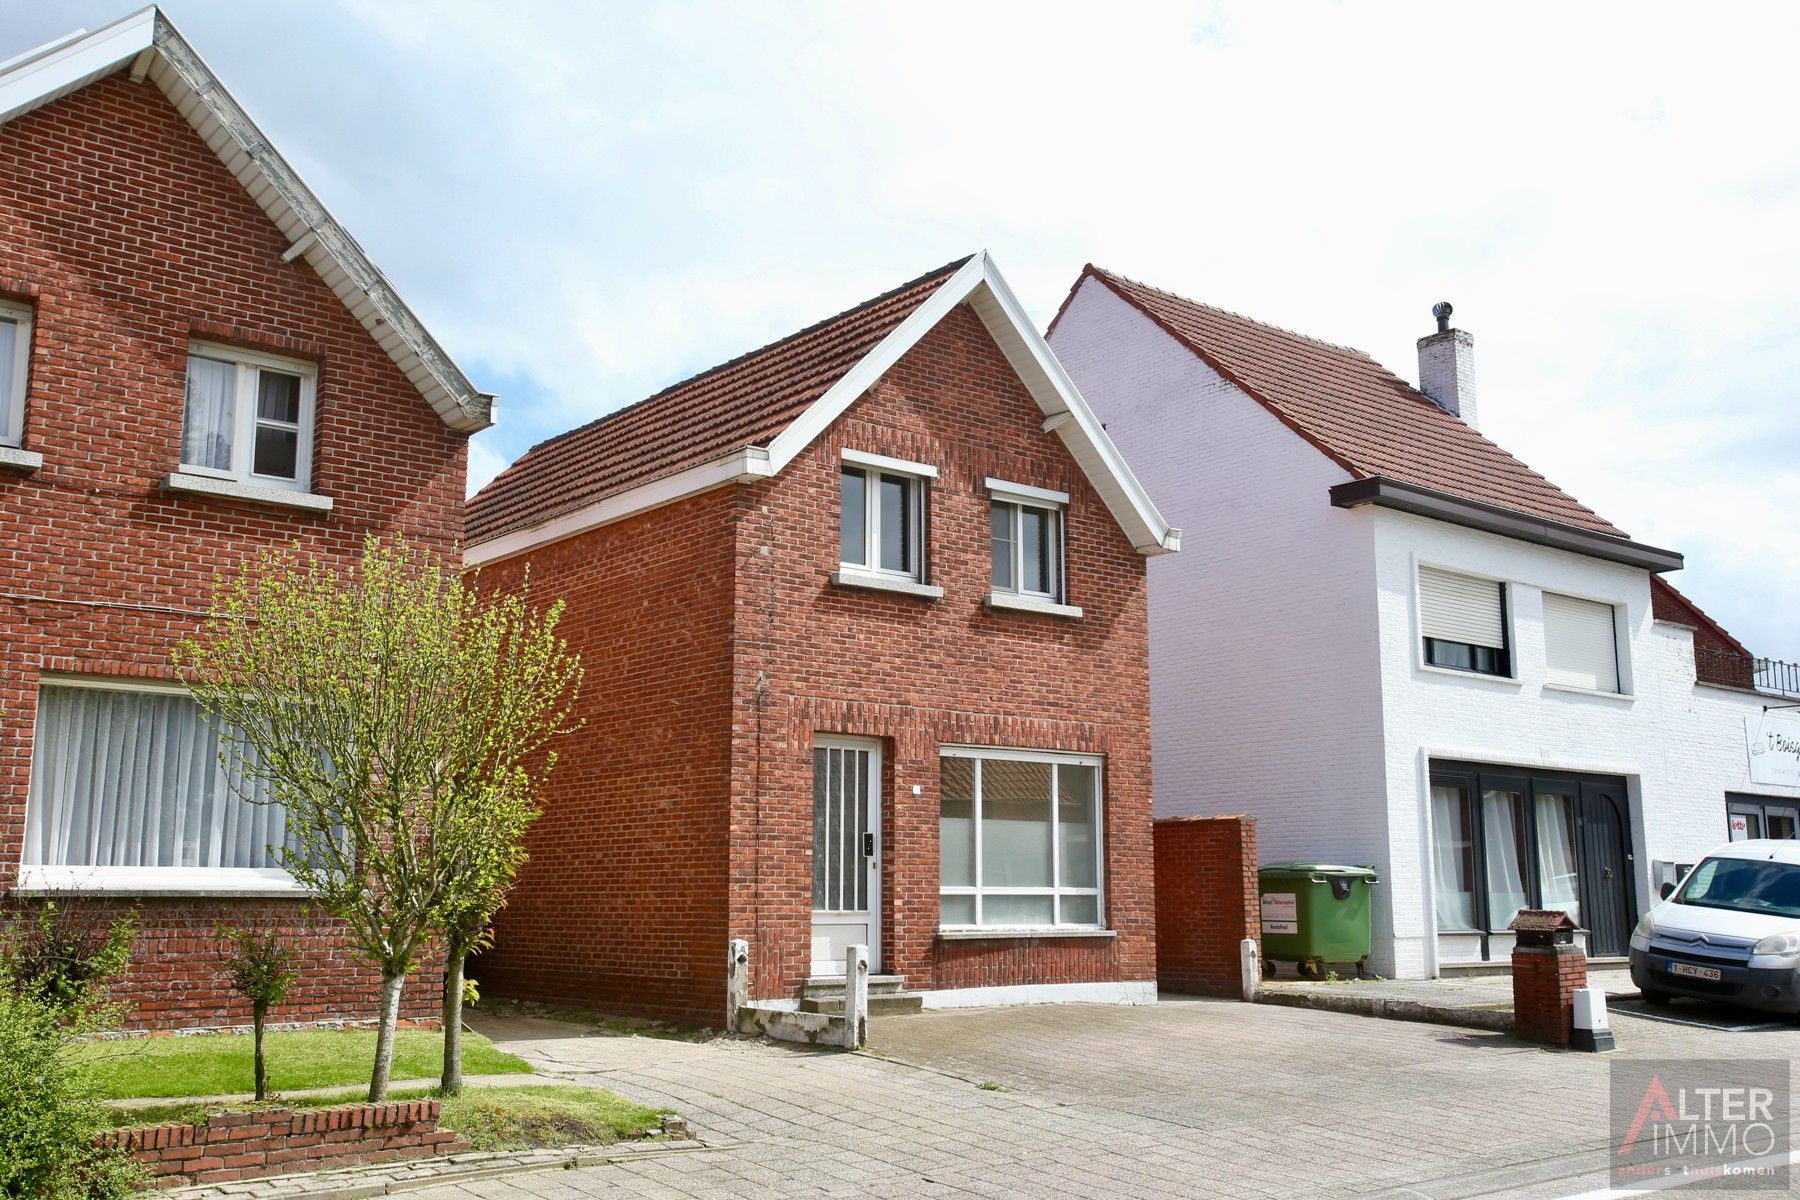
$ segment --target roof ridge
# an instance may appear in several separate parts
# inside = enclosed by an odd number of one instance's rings
[[[968,263],[975,256],[971,254],[924,273],[895,287],[800,329],[676,381],[647,396],[534,444],[509,465],[507,472],[538,451],[620,417],[688,386],[820,331],[833,324],[877,306],[937,276],[950,274]]]
[[[1087,270],[1106,279],[1159,294],[1173,300],[1333,350],[1353,354],[1387,370],[1372,354],[1357,347],[1334,342],[1198,300],[1143,282],[1089,262]]]

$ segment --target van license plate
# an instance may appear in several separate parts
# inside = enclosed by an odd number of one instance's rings
[[[1715,982],[1722,981],[1722,973],[1721,969],[1676,962],[1670,962],[1669,971],[1671,975]]]

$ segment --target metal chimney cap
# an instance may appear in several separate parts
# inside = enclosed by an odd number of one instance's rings
[[[1431,311],[1437,322],[1437,329],[1439,333],[1447,332],[1450,328],[1449,321],[1454,309],[1449,301],[1441,301],[1433,305]]]

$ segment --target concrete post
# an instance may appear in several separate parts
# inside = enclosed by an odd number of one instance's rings
[[[1256,998],[1261,978],[1260,949],[1256,938],[1245,938],[1240,943],[1240,983],[1242,1000],[1252,1003]]]
[[[728,1032],[734,1034],[739,1032],[739,1011],[748,1001],[748,941],[741,939],[733,939],[728,942],[726,1013],[726,1027]]]
[[[844,1000],[845,1036],[845,1049],[860,1049],[865,1043],[867,1030],[869,951],[866,945],[854,945],[847,948]]]

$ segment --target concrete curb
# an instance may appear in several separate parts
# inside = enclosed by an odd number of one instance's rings
[[[600,1166],[667,1154],[722,1151],[737,1148],[740,1142],[639,1142],[609,1146],[578,1146],[510,1152],[467,1153],[439,1158],[347,1168],[313,1174],[304,1173],[267,1177],[228,1184],[216,1183],[162,1192],[170,1200],[239,1200],[253,1196],[259,1200],[358,1200],[535,1172]]]
[[[1495,1007],[1440,1005],[1418,1001],[1318,991],[1302,993],[1282,990],[1265,989],[1258,991],[1256,1003],[1292,1007],[1309,1008],[1381,1018],[1455,1026],[1511,1034],[1513,1029],[1513,1013],[1510,1005]]]

